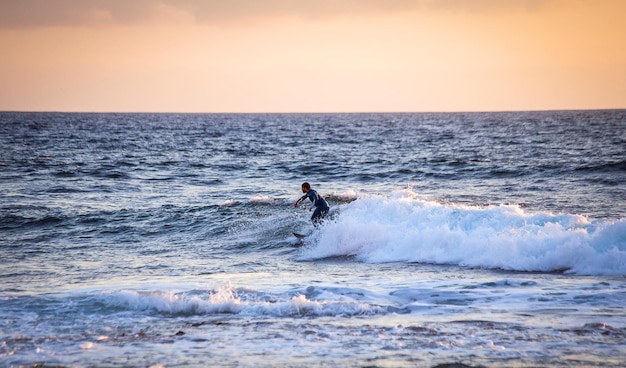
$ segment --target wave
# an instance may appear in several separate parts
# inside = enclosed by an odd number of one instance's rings
[[[367,263],[406,262],[444,264],[520,271],[563,272],[585,275],[626,275],[626,219],[594,221],[582,215],[568,214],[556,214],[545,212],[527,213],[518,205],[472,206],[446,203],[422,197],[408,190],[389,195],[361,198],[342,207],[339,215],[325,225],[311,237],[299,256],[299,260],[312,260],[333,257],[350,256]]]
[[[575,171],[582,172],[597,173],[606,174],[617,173],[621,174],[626,171],[626,160],[621,161],[607,162],[606,163],[596,164],[583,165],[579,167],[575,168]]]
[[[316,299],[318,291],[311,287],[304,292],[297,292],[287,295],[277,295],[258,292],[247,289],[236,289],[229,284],[211,291],[195,291],[183,293],[176,293],[168,291],[144,291],[126,290],[103,293],[98,298],[100,304],[110,308],[116,308],[124,310],[143,311],[149,314],[183,315],[187,316],[229,314],[248,316],[292,317],[305,316],[342,316],[373,315],[389,313],[407,312],[393,306],[384,306],[374,305],[344,296],[339,300],[330,300]]]

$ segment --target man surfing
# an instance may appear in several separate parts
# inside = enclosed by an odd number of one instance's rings
[[[314,190],[313,190],[308,182],[306,182],[301,185],[302,191],[305,194],[295,202],[294,207],[298,207],[301,202],[307,198],[309,198],[312,203],[309,212],[315,207],[311,220],[316,228],[320,224],[323,219],[327,214],[330,208],[326,200]]]

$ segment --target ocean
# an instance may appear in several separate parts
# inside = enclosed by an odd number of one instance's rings
[[[626,110],[464,113],[245,114],[55,113],[0,112],[0,367],[129,367],[622,367],[626,361]],[[293,207],[306,181],[331,204],[330,213],[319,227],[312,226],[307,206]],[[292,232],[307,234],[301,241]]]

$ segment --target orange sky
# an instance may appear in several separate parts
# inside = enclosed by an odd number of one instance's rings
[[[45,111],[198,112],[303,112],[472,111],[626,108],[626,0],[228,0],[1,0],[0,9],[0,110]]]

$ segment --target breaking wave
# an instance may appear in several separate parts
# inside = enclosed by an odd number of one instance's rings
[[[412,262],[455,265],[520,271],[561,272],[590,275],[626,275],[626,219],[594,221],[582,215],[570,214],[556,214],[545,212],[527,213],[518,205],[470,206],[446,203],[421,197],[409,191],[403,191],[387,196],[376,196],[359,199],[344,206],[339,215],[311,237],[299,256],[301,260],[309,260],[341,256],[352,256],[360,261],[372,263],[395,262]]]

